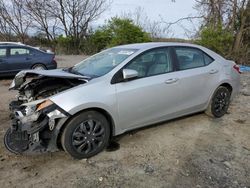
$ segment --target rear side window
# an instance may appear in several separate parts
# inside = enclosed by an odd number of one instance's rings
[[[214,60],[202,51],[198,49],[194,48],[184,47],[175,47],[175,50],[179,64],[179,70],[184,70],[188,69],[201,67],[209,64]]]
[[[204,57],[205,65],[207,65],[213,62],[215,60],[211,58],[211,57],[204,53]]]
[[[10,54],[11,56],[26,55],[30,54],[30,50],[29,50],[25,48],[11,48],[10,50]]]
[[[7,49],[5,48],[1,48],[0,51],[0,57],[6,57]]]

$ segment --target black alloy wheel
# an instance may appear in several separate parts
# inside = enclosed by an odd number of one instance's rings
[[[73,157],[78,159],[87,158],[91,157],[102,151],[108,144],[110,135],[110,126],[106,118],[101,113],[94,111],[85,111],[72,118],[66,126],[63,132],[61,140],[62,145],[65,151],[69,153]]]
[[[95,151],[103,142],[103,141],[105,134],[105,129],[102,125],[100,121],[94,119],[90,119],[88,120],[83,122],[77,127],[76,128],[74,132],[73,131],[72,141],[74,148],[80,153],[82,153],[87,154]]]
[[[212,99],[211,108],[211,112],[214,117],[222,117],[227,111],[229,106],[231,93],[230,92],[226,87],[220,86],[216,91]]]

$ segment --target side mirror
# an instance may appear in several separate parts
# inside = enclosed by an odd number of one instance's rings
[[[128,69],[123,69],[123,79],[126,80],[132,79],[138,77],[138,72],[136,70]]]

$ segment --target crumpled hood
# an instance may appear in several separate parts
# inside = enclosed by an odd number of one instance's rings
[[[63,78],[72,78],[84,80],[87,82],[88,77],[87,77],[80,75],[73,74],[65,71],[62,70],[64,69],[55,69],[53,70],[27,70],[21,71],[16,75],[11,84],[9,88],[9,90],[12,90],[17,89],[26,81],[26,77],[29,76],[44,76],[48,77]]]

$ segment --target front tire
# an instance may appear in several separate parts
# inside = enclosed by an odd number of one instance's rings
[[[227,112],[230,102],[230,100],[231,92],[228,90],[229,89],[223,86],[221,86],[216,89],[207,109],[205,112],[206,114],[212,117],[219,118],[223,116]]]
[[[93,156],[100,152],[108,145],[110,134],[110,126],[106,118],[101,113],[94,111],[86,111],[77,115],[70,120],[63,131],[61,141],[62,146],[66,152],[70,154],[74,158],[79,159],[88,158]]]

